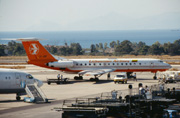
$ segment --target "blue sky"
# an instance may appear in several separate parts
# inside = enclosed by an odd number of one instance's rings
[[[180,14],[180,0],[0,0],[0,31],[60,31],[83,30],[117,30],[152,29],[180,29],[180,16],[177,14]]]

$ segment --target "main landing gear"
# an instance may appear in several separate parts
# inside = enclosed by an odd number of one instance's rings
[[[95,77],[96,78],[90,78],[90,81],[97,81],[95,82],[99,81],[99,78]]]
[[[16,96],[16,100],[19,101],[21,100],[21,98],[17,92]]]
[[[80,76],[76,76],[75,75],[74,80],[83,80],[83,76],[79,75]]]
[[[99,81],[99,77],[102,75],[97,76],[96,74],[94,77],[95,78],[90,78],[90,81],[97,81],[95,82]],[[74,80],[83,80],[83,76],[81,75],[77,76],[76,77],[75,75]]]
[[[95,82],[99,81],[99,79],[96,74],[94,77],[95,78],[90,78],[90,81],[97,81]],[[102,75],[98,76],[100,77]]]

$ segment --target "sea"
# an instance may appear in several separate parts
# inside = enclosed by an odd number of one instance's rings
[[[128,40],[132,42],[136,42],[137,43],[141,41],[146,43],[147,45],[151,45],[157,41],[161,43],[161,44],[170,42],[172,43],[176,40],[180,39],[180,30],[115,30],[107,31],[109,30],[106,31],[53,31],[39,32],[41,31],[33,32],[0,32],[0,39],[13,38],[26,38],[33,37],[42,39],[46,39],[41,41],[40,42],[44,45],[64,45],[66,42],[69,46],[72,43],[81,43],[79,44],[83,47],[81,48],[90,48],[91,44],[108,43],[108,46],[110,42],[119,40],[121,42],[125,40]],[[6,44],[10,41],[8,40],[0,40],[0,44]]]

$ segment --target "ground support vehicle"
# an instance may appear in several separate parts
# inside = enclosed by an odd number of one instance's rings
[[[114,77],[114,81],[115,85],[117,83],[123,83],[121,84],[127,83],[127,78],[128,80],[127,75],[126,73],[122,73],[117,75]]]
[[[69,78],[65,78],[61,79],[47,79],[48,86],[49,85],[52,83],[61,84],[65,84],[69,83]]]

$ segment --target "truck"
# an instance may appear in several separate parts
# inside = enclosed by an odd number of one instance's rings
[[[127,79],[127,74],[125,73],[121,73],[117,75],[115,75],[114,80],[115,85],[117,83],[123,83],[121,84],[127,83],[128,77]]]

